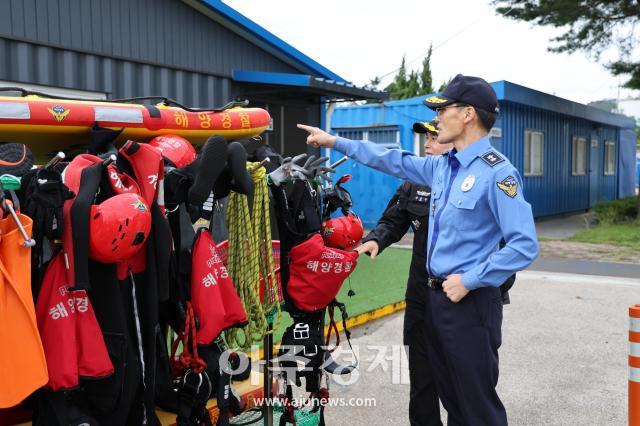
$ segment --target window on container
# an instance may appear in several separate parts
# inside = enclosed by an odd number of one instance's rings
[[[390,148],[396,148],[400,146],[399,131],[397,127],[387,127],[383,128],[372,128],[366,130],[366,137],[365,139]]]
[[[580,137],[574,137],[572,141],[572,176],[581,176],[586,175],[587,165],[587,142],[586,138]]]
[[[363,140],[364,138],[364,134],[362,130],[342,129],[335,132],[336,136],[338,136],[353,140]]]
[[[525,130],[524,163],[524,176],[542,176],[544,173],[544,135],[541,131]]]
[[[616,158],[615,145],[615,141],[605,141],[604,146],[604,175],[615,175],[615,162]]]

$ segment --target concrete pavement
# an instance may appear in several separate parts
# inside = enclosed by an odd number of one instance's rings
[[[501,374],[498,390],[507,408],[510,425],[622,425],[627,423],[627,404],[628,306],[640,302],[640,279],[633,279],[528,271],[521,274],[511,295],[512,304],[504,307],[503,344],[501,351]],[[348,386],[332,384],[331,395],[346,401],[350,398],[376,398],[376,407],[330,407],[326,409],[327,425],[407,425],[408,384],[394,384],[406,377],[406,360],[387,363],[386,371],[382,366],[371,369],[380,360],[381,344],[387,358],[394,359],[394,347],[402,344],[402,312],[354,329],[352,343],[357,345],[361,360],[359,380]]]
[[[539,238],[556,239],[566,239],[571,237],[586,226],[587,220],[589,220],[590,213],[576,213],[578,214],[566,215],[557,217],[537,219],[535,223],[537,234]]]
[[[565,273],[571,274],[577,272],[588,275],[601,276],[612,276],[630,278],[640,278],[640,264],[588,261],[584,260],[566,259],[558,259],[538,257],[529,268],[529,270],[538,271]]]

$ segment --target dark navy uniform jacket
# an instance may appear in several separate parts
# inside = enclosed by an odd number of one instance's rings
[[[414,233],[413,248],[408,285],[405,296],[407,300],[424,303],[420,293],[416,291],[415,285],[425,286],[427,281],[426,262],[426,239],[428,227],[430,187],[404,182],[396,191],[379,220],[376,226],[368,235],[363,238],[362,242],[374,240],[378,243],[380,253],[390,245],[400,240],[411,226]]]

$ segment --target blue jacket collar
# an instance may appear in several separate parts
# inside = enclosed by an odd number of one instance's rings
[[[458,153],[454,150],[450,151],[450,155],[455,155],[457,159],[464,168],[467,168],[473,161],[476,158],[490,150],[492,147],[489,140],[489,136],[484,136],[467,147]]]

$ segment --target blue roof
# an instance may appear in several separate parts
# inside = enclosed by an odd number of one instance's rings
[[[587,120],[623,128],[635,128],[635,122],[632,118],[619,114],[615,114],[589,106],[575,102],[506,81],[505,80],[490,83],[496,92],[498,100],[512,102],[526,105],[566,115],[583,118]],[[390,107],[395,106],[420,105],[424,99],[431,95],[425,95],[412,98],[394,101],[390,101],[384,102],[384,106]],[[337,107],[340,108],[379,108],[380,104],[368,104],[359,106]]]
[[[239,82],[303,88],[332,97],[358,99],[374,99],[383,100],[389,98],[386,92],[370,89],[360,88],[348,83],[329,80],[319,77],[303,74],[282,73],[240,70],[234,69],[232,72],[232,79]]]
[[[346,80],[315,61],[301,52],[229,6],[225,4],[220,0],[195,0],[199,3],[203,5],[210,11],[212,11],[224,18],[226,22],[218,20],[216,21],[250,40],[269,48],[278,57],[294,67],[310,74],[319,76],[326,79],[338,82],[346,82]],[[215,19],[210,13],[206,15]]]

